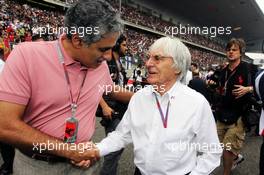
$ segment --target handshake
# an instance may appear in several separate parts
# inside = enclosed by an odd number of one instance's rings
[[[52,155],[55,156],[64,157],[69,160],[74,165],[81,168],[87,168],[91,166],[97,161],[101,158],[100,157],[99,151],[95,144],[92,142],[71,143],[64,143],[58,140],[54,142],[48,140],[46,143],[33,143],[33,147],[32,151],[36,154],[40,155],[43,157]]]
[[[94,164],[100,159],[99,151],[95,144],[92,142],[87,142],[83,143],[75,144],[76,145],[76,149],[73,151],[74,150],[69,151],[72,153],[68,156],[67,157],[71,160],[70,162],[74,165],[81,168],[88,168]]]

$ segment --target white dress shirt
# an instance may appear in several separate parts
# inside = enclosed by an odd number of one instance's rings
[[[122,120],[115,131],[111,133],[97,145],[101,156],[103,156],[115,151],[119,150],[132,142],[134,146],[134,163],[140,170],[143,175],[182,175],[191,172],[191,175],[207,175],[220,165],[220,160],[222,149],[219,142],[214,119],[209,105],[205,98],[197,92],[184,85],[177,81],[171,89],[162,96],[157,93],[151,85],[134,94],[129,104],[129,106]],[[169,110],[167,128],[164,128],[163,123],[156,103],[154,91],[157,95],[165,117],[168,101],[170,99],[170,106]],[[197,148],[201,149],[195,151],[195,143]],[[199,156],[196,155],[199,151]]]
[[[264,77],[264,71],[262,72],[256,77],[255,82],[255,87],[257,95],[258,95],[262,102],[264,102],[264,99],[262,99],[260,93],[261,95],[260,90],[260,85],[259,87],[260,80],[262,77],[263,75]],[[259,134],[263,136],[264,136],[264,109],[262,108],[259,125]]]

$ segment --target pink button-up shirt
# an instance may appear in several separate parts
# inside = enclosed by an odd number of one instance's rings
[[[4,69],[0,77],[0,100],[10,102],[25,105],[26,109],[23,118],[24,121],[31,126],[47,134],[63,140],[65,128],[65,120],[71,116],[70,102],[68,87],[66,81],[62,64],[59,62],[57,48],[57,41],[52,42],[28,42],[18,45],[11,53],[7,61]],[[82,142],[90,140],[95,130],[95,113],[103,92],[103,87],[108,87],[113,85],[107,65],[104,61],[97,69],[88,69],[72,59],[61,46],[65,59],[65,63],[68,71],[73,93],[73,98],[76,99],[79,87],[85,74],[87,74],[79,99],[76,117],[79,121],[79,126],[77,138],[77,142]]]

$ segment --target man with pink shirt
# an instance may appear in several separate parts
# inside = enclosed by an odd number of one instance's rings
[[[62,35],[58,41],[49,42],[25,43],[18,45],[10,55],[0,78],[0,141],[14,145],[17,149],[14,164],[14,174],[95,174],[98,170],[98,162],[95,166],[91,166],[93,154],[95,155],[96,151],[89,151],[89,144],[84,144],[89,142],[95,130],[95,113],[99,102],[105,89],[110,90],[113,85],[105,59],[111,56],[111,48],[114,46],[122,27],[118,15],[108,3],[102,0],[81,0],[69,8],[65,16],[65,27],[69,29],[75,29],[76,32],[69,31]],[[125,101],[129,100],[132,94],[120,91],[118,93],[112,92],[113,98]],[[89,28],[89,30],[79,30],[77,29]]]

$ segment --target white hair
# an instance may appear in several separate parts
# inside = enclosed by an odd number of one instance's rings
[[[185,80],[187,72],[190,66],[191,62],[191,55],[189,50],[179,39],[167,37],[162,37],[154,42],[150,47],[149,51],[157,50],[161,50],[165,56],[171,56],[173,59],[174,64],[171,66],[173,67],[180,71],[180,74],[178,78],[181,82]]]

